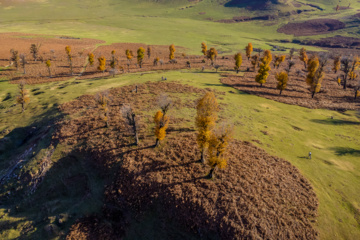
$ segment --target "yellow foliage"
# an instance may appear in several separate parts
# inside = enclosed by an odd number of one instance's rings
[[[51,60],[47,60],[46,63],[46,65],[49,69],[51,66]]]
[[[104,56],[100,56],[102,57],[98,58],[99,64],[98,69],[99,71],[103,71],[104,72],[106,68],[106,58]]]
[[[201,150],[202,150],[208,146],[208,143],[211,131],[215,125],[215,121],[217,120],[217,113],[219,110],[217,101],[213,92],[207,92],[198,102],[197,106],[196,107],[197,111],[196,122],[196,126],[198,130],[197,138],[197,142]]]
[[[131,50],[127,49],[125,53],[126,53],[126,56],[128,60],[131,60],[133,56],[133,54]]]
[[[95,57],[93,53],[89,53],[88,56],[88,61],[91,66],[93,65],[94,61],[94,57]]]
[[[304,62],[305,68],[306,66],[307,61],[308,63],[308,57],[306,51],[306,49],[305,48],[301,48],[300,50],[300,54],[299,52],[300,56],[299,57],[302,62]]]
[[[356,90],[356,97],[360,97],[360,90]]]
[[[112,50],[111,54],[114,55],[115,55],[116,51],[114,50]]]
[[[233,136],[233,130],[231,127],[227,126],[221,126],[220,128],[210,134],[209,145],[208,149],[209,157],[208,165],[213,168],[217,167],[221,169],[226,167],[227,165],[226,151],[229,143],[231,140]]]
[[[308,61],[308,74],[306,80],[306,82],[310,87],[313,83],[314,79],[317,69],[318,71],[319,65],[319,61],[318,57],[314,56]]]
[[[351,80],[353,80],[357,78],[357,74],[355,72],[351,71],[349,74],[350,81]]]
[[[281,72],[280,74],[276,74],[276,78],[278,82],[277,87],[278,90],[280,90],[280,95],[282,91],[286,89],[288,80],[288,75],[286,71]]]
[[[202,55],[206,55],[207,51],[207,46],[205,42],[202,42],[201,45],[202,51],[200,51],[204,54]]]
[[[216,58],[218,54],[217,50],[214,48],[209,48],[211,49],[207,51],[207,56],[211,61],[213,65],[213,62]]]
[[[166,130],[168,127],[169,121],[169,119],[166,115],[164,116],[161,110],[157,111],[154,117],[155,127],[155,134],[156,138],[160,141],[164,139],[166,135]]]
[[[239,71],[238,70],[240,69],[242,62],[242,57],[241,53],[237,53],[237,55],[236,53],[234,57],[235,61],[235,70]]]
[[[137,50],[137,61],[141,69],[143,58],[144,60],[145,53],[145,49],[141,47]]]
[[[269,50],[265,50],[263,58],[261,58],[261,62],[260,67],[258,71],[258,73],[255,79],[260,85],[265,84],[269,75],[269,72],[271,69],[269,65],[272,60],[272,56],[270,51]]]
[[[259,55],[255,54],[257,55],[252,56],[252,58],[251,63],[255,71],[256,66],[259,62]]]
[[[341,78],[339,77],[338,76],[337,81],[337,82],[340,87],[341,83]]]
[[[335,56],[333,70],[335,73],[339,70],[340,70],[341,64],[341,58],[342,57],[338,56],[336,58]]]
[[[247,47],[246,45],[246,56],[248,57],[248,61],[250,59],[251,55],[252,51],[253,53],[253,48],[252,43],[249,43]]]
[[[70,56],[71,54],[71,46],[66,46],[65,49],[67,55]]]
[[[174,44],[171,44],[169,47],[170,54],[169,57],[170,61],[171,60],[175,58],[175,55],[174,54],[176,50]]]

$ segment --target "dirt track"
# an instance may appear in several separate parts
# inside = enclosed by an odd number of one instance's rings
[[[217,171],[215,180],[204,179],[210,168],[196,162],[200,157],[192,127],[184,130],[183,126],[188,120],[172,118],[167,139],[159,149],[150,148],[154,142],[151,125],[151,113],[155,110],[153,106],[159,93],[166,92],[174,99],[174,110],[195,107],[195,103],[181,101],[173,94],[180,93],[184,96],[196,94],[201,96],[205,91],[182,84],[158,82],[138,85],[139,93],[135,94],[131,91],[135,86],[129,86],[111,90],[112,103],[110,109],[110,129],[103,128],[104,123],[98,120],[97,111],[93,96],[86,95],[61,106],[63,112],[76,118],[63,122],[55,138],[72,145],[83,142],[82,150],[90,152],[93,160],[107,169],[116,167],[121,161],[121,167],[117,170],[118,176],[105,193],[107,201],[110,205],[124,206],[124,201],[134,211],[140,214],[150,208],[152,202],[160,202],[169,218],[176,218],[177,222],[196,233],[214,231],[223,239],[316,239],[317,233],[310,222],[316,218],[318,201],[312,187],[296,168],[284,160],[273,156],[247,142],[234,141],[230,147],[228,168]],[[140,139],[142,144],[138,147],[131,146],[132,138],[126,133],[122,118],[118,117],[119,107],[129,101],[138,112],[143,112]],[[74,226],[74,235],[82,233],[82,224]]]

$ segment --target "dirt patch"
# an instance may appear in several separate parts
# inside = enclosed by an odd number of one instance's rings
[[[341,29],[345,28],[346,24],[338,20],[332,19],[314,19],[308,21],[296,23],[289,23],[281,27],[277,30],[278,32],[296,36],[306,36],[324,34]]]
[[[0,71],[0,78],[4,76],[10,78],[14,84],[24,79],[29,84],[33,84],[46,82],[66,80],[72,77],[70,74],[70,70],[66,54],[65,53],[65,48],[68,44],[72,47],[74,75],[79,74],[82,70],[87,52],[92,51],[96,46],[98,44],[104,43],[103,41],[90,39],[80,39],[58,36],[48,36],[17,33],[0,33],[0,43],[2,46],[0,50],[0,66],[11,66],[11,68],[6,71]],[[18,72],[13,64],[12,66],[10,49],[13,49],[19,52],[19,54],[25,54],[27,63],[26,66],[26,73],[24,76],[22,67],[20,67]],[[30,48],[31,44],[41,44],[39,55],[37,61],[34,60],[30,52]],[[45,61],[51,59],[52,64],[51,69],[53,77],[49,78],[48,70]]]
[[[173,98],[175,111],[195,108],[195,100],[186,101],[183,96],[199,96],[204,94],[204,90],[181,84],[159,82],[138,85],[138,94],[133,93],[134,85],[110,90],[112,101],[110,108],[110,126],[107,130],[98,118],[93,96],[87,95],[69,103],[64,104],[59,108],[70,117],[60,125],[55,138],[64,143],[72,145],[82,142],[81,146],[82,150],[90,152],[93,160],[109,169],[115,170],[117,174],[116,180],[108,187],[105,194],[108,204],[114,206],[123,206],[124,202],[134,211],[140,214],[152,207],[152,203],[160,203],[164,213],[201,237],[203,232],[212,232],[224,239],[242,238],[255,239],[303,238],[314,239],[318,235],[311,222],[316,216],[318,201],[311,186],[298,170],[285,160],[269,155],[264,151],[247,142],[234,141],[230,146],[229,163],[226,169],[217,171],[215,180],[204,179],[210,168],[196,162],[200,156],[192,126],[185,127],[189,120],[181,118],[172,118],[167,137],[160,148],[153,149],[154,139],[151,126],[152,114],[156,111],[153,107],[159,93],[166,92]],[[132,103],[134,108],[142,117],[142,130],[139,147],[131,146],[132,139],[125,130],[122,118],[118,116],[121,105],[127,102]],[[72,229],[83,228],[79,225],[75,225]],[[80,230],[86,233],[93,230]]]

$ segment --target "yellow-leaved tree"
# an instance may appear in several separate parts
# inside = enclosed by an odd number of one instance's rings
[[[283,90],[285,90],[287,86],[288,78],[288,73],[286,71],[282,71],[284,72],[278,73],[276,74],[276,78],[278,82],[277,87],[278,91],[279,89],[280,91],[279,95],[281,95]]]
[[[104,91],[106,92],[102,92],[96,95],[96,98],[95,98],[98,105],[100,118],[105,122],[105,126],[108,127],[109,127],[109,110],[108,106],[110,99],[108,93],[108,92]]]
[[[19,104],[21,104],[22,110],[23,113],[25,110],[25,104],[29,102],[30,100],[29,96],[28,95],[28,90],[25,89],[25,82],[23,81],[21,81],[18,86],[19,90],[19,95],[17,97],[16,102]]]
[[[304,47],[300,49],[299,57],[300,59],[304,64],[305,70],[307,67],[308,57],[306,51],[306,50]]]
[[[217,118],[217,114],[219,110],[217,101],[214,92],[207,92],[198,102],[196,107],[197,111],[196,122],[197,132],[198,130],[197,137],[197,143],[200,149],[201,155],[201,162],[205,164],[205,151],[208,146],[211,132],[215,125]]]
[[[205,42],[202,42],[201,45],[202,51],[200,52],[204,53],[202,54],[206,56],[207,50],[207,46]]]
[[[271,50],[265,50],[264,53],[263,57],[261,58],[261,62],[260,67],[257,74],[255,80],[260,84],[261,88],[263,84],[265,84],[269,75],[269,71],[271,70],[270,65],[270,64],[272,60],[272,55],[270,51]]]
[[[174,54],[176,51],[174,44],[171,44],[169,47],[170,54],[169,55],[169,59],[171,60],[175,58],[175,55]]]
[[[46,61],[46,65],[48,69],[49,74],[49,78],[51,78],[52,77],[51,72],[51,60],[50,59]]]
[[[283,63],[285,61],[286,57],[285,55],[275,55],[274,58],[274,68],[278,68],[277,69],[280,67],[281,63]]]
[[[133,56],[133,54],[131,50],[127,49],[126,48],[126,52],[125,50],[127,61],[128,71],[131,71],[129,69]]]
[[[155,128],[155,132],[156,140],[155,147],[159,146],[160,141],[161,141],[165,138],[166,134],[166,130],[168,127],[169,122],[169,118],[165,115],[163,113],[160,109],[159,111],[157,111],[154,117]]]
[[[333,70],[335,74],[336,74],[339,69],[340,71],[341,65],[341,56],[338,56],[334,58],[334,63]]]
[[[207,52],[207,59],[208,57],[211,61],[211,66],[214,66],[214,60],[215,62],[218,55],[218,53],[216,49],[212,47],[213,48],[210,48]]]
[[[349,80],[353,80],[357,78],[357,75],[355,71],[357,70],[360,64],[360,60],[359,57],[355,56],[353,59],[351,69],[349,73]]]
[[[145,49],[141,47],[137,50],[137,61],[139,65],[140,68],[142,68],[143,58],[144,60],[145,54]]]
[[[231,125],[225,124],[221,124],[220,127],[216,128],[210,135],[208,151],[209,155],[209,159],[208,164],[211,168],[210,172],[208,176],[209,178],[213,178],[214,174],[216,168],[222,169],[226,167],[227,165],[227,154],[228,146],[233,137],[233,128]]]
[[[251,55],[252,51],[253,53],[253,48],[252,43],[248,43],[248,45],[246,47],[246,55],[248,59],[249,61],[251,57]]]
[[[88,55],[88,61],[91,67],[92,65],[93,67],[94,62],[94,58],[95,58],[94,54],[90,52]]]
[[[312,93],[312,97],[313,99],[314,95],[320,91],[322,82],[325,75],[324,73],[324,69],[326,64],[328,60],[328,56],[327,54],[323,54],[319,56],[321,57],[313,56],[313,57],[309,59],[308,66],[308,74],[306,79],[306,83],[310,86],[310,90]]]
[[[71,75],[73,75],[73,58],[71,52],[71,46],[66,46],[65,49],[65,51],[67,55],[69,64],[70,70]]]
[[[242,63],[242,57],[241,53],[237,53],[237,55],[236,53],[234,57],[235,61],[235,66],[234,68],[238,74],[239,71]]]
[[[106,66],[106,58],[103,56],[102,56],[98,58],[99,63],[98,68],[99,71],[105,72]]]

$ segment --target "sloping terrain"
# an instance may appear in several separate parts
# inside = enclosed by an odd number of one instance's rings
[[[102,127],[104,123],[96,116],[97,111],[93,96],[84,96],[60,107],[73,119],[65,122],[60,128],[56,138],[67,144],[76,145],[82,142],[81,147],[83,151],[91,151],[92,160],[116,172],[117,177],[106,193],[108,204],[123,207],[124,203],[139,214],[152,208],[152,203],[158,202],[165,209],[169,218],[176,218],[178,223],[191,229],[196,234],[213,232],[222,239],[237,238],[255,239],[260,238],[302,238],[314,239],[317,235],[310,222],[315,219],[318,202],[310,184],[302,177],[298,170],[282,159],[270,156],[262,150],[246,142],[234,141],[230,147],[228,167],[224,170],[218,171],[215,180],[205,179],[208,168],[197,162],[199,155],[192,126],[186,127],[188,122],[172,115],[168,138],[159,149],[152,149],[153,141],[151,123],[149,112],[153,112],[158,94],[164,92],[169,93],[174,102],[174,108],[169,114],[195,108],[195,102],[189,99],[184,102],[184,95],[199,97],[204,94],[204,90],[174,83],[159,82],[138,85],[138,93],[133,93],[134,85],[111,90],[110,95],[112,102],[110,109],[111,127],[107,129]],[[125,103],[131,103],[136,112],[140,113],[143,119],[142,126],[141,143],[139,147],[132,146],[132,140],[119,114],[119,108]],[[84,232],[94,223],[88,223],[84,220],[85,227],[74,227],[73,231]],[[182,93],[181,98],[177,97],[178,93]]]

